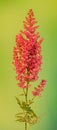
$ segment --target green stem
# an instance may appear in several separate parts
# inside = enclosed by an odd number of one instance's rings
[[[28,84],[27,82],[26,94],[25,95],[26,103],[27,103],[28,91]]]
[[[27,122],[25,122],[25,130],[27,130]]]
[[[29,82],[27,82],[26,94],[25,95],[26,104],[27,104],[27,100],[28,94],[28,86]],[[25,130],[27,130],[27,122],[25,122]],[[27,113],[26,112],[26,114],[27,114]]]
[[[27,86],[25,94],[25,101],[27,105],[28,93],[28,87],[29,81],[27,81]],[[25,130],[27,130],[27,122],[25,122]],[[27,76],[29,74],[28,67],[27,69]],[[27,112],[26,113],[27,115]]]

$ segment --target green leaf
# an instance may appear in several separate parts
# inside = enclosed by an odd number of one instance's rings
[[[22,109],[27,112],[30,111],[31,107],[27,104],[25,103],[27,102],[22,102]]]
[[[20,107],[21,107],[21,103],[19,99],[16,97],[17,102]]]
[[[16,116],[19,115],[25,114],[22,112],[23,113],[19,112],[21,113],[17,113]]]
[[[38,122],[38,118],[32,118],[30,122],[30,125],[33,125],[37,123]]]
[[[38,122],[38,118],[34,111],[33,111],[29,105],[30,104],[28,104],[25,102],[23,100],[21,104],[20,100],[16,97],[17,102],[22,109],[24,111],[21,113],[16,114],[17,121],[16,119],[16,121],[22,122],[26,122],[30,124],[31,125],[32,125]]]
[[[20,117],[21,118],[19,118],[15,121],[24,122],[25,122],[25,119]]]
[[[29,104],[30,106],[33,102],[33,100],[29,100]]]
[[[39,118],[34,116],[34,115],[31,114],[33,113],[18,113],[16,116],[17,120],[16,121],[22,122],[26,122],[30,124],[31,125],[35,124],[36,122],[37,124],[38,119]]]
[[[19,94],[19,96],[24,96],[23,92],[22,94]]]
[[[22,109],[31,115],[31,116],[36,117],[38,116],[34,113],[34,112],[29,105],[24,102],[22,102]]]

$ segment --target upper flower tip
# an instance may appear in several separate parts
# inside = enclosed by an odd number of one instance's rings
[[[31,9],[29,9],[28,15],[30,15],[34,16],[33,10]]]

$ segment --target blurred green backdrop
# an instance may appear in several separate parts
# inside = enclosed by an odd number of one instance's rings
[[[42,68],[42,72],[40,72],[40,79],[44,78],[45,79],[47,80],[47,85],[43,94],[42,93],[42,97],[37,99],[33,107],[35,111],[38,115],[43,114],[45,115],[38,124],[37,124],[32,127],[31,126],[31,130],[57,130],[57,42],[57,35],[56,37],[57,31],[57,1],[55,0],[13,0],[7,1],[9,0],[0,0],[0,130],[17,130],[24,129],[24,125],[20,123],[16,123],[15,120],[15,114],[18,113],[18,106],[15,99],[15,96],[18,96],[19,94],[20,89],[16,86],[17,82],[15,79],[15,73],[13,69],[12,60],[13,51],[13,47],[15,44],[15,37],[19,32],[19,30],[23,28],[23,23],[22,23],[26,16],[29,9],[32,8],[34,12],[36,18],[40,26],[40,29],[39,29],[41,37],[44,37],[45,40],[42,45],[43,63]],[[37,85],[37,82],[34,84]]]

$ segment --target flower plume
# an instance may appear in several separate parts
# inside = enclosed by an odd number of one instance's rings
[[[43,79],[37,87],[36,86],[32,92],[32,96],[34,96],[30,99],[28,99],[28,95],[29,87],[31,86],[30,83],[31,82],[35,81],[39,79],[39,73],[41,70],[42,60],[42,56],[41,51],[42,53],[42,49],[41,45],[44,39],[40,37],[40,35],[38,31],[39,25],[37,25],[37,22],[34,16],[34,14],[32,10],[33,9],[30,9],[25,20],[24,22],[23,20],[23,24],[24,28],[23,30],[20,30],[20,33],[16,35],[16,44],[13,50],[13,63],[15,68],[16,74],[16,78],[18,82],[18,87],[22,88],[23,93],[19,95],[25,97],[25,100],[21,101],[20,99],[16,97],[17,102],[19,106],[22,110],[22,113],[19,112],[16,116],[17,117],[17,121],[22,122],[26,123],[25,124],[25,130],[27,130],[27,125],[30,124],[28,125],[32,125],[36,123],[37,123],[39,118],[32,109],[31,106],[32,103],[34,103],[34,97],[40,96],[42,91],[43,91],[45,86],[46,86],[46,80]]]
[[[39,72],[41,69],[42,60],[41,49],[41,43],[43,42],[43,38],[40,38],[40,36],[39,32],[35,31],[39,28],[39,24],[38,26],[35,25],[37,22],[34,17],[34,13],[33,13],[32,9],[30,9],[25,21],[23,21],[24,29],[24,31],[21,30],[19,34],[17,35],[16,36],[16,46],[14,47],[13,54],[13,63],[15,67],[16,73],[17,74],[16,78],[18,81],[18,86],[22,88],[26,88],[27,87],[26,85],[26,81],[33,81],[38,79]]]

